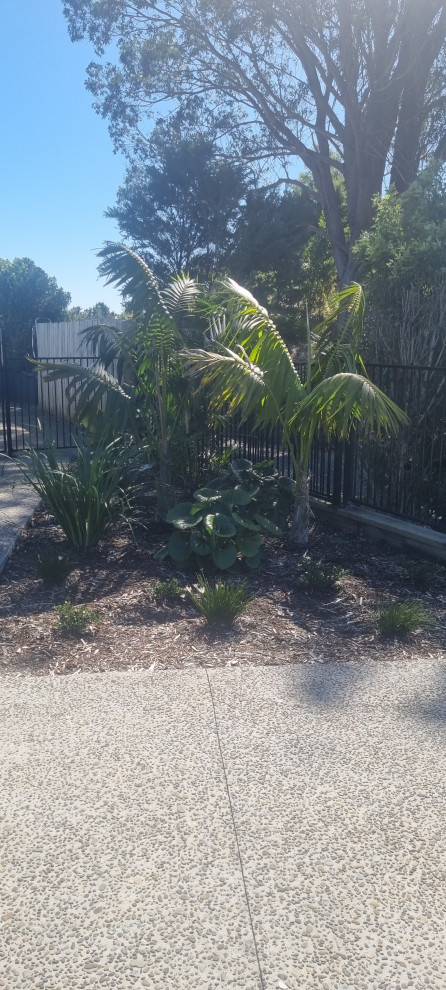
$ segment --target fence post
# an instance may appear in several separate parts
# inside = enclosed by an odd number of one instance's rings
[[[0,379],[2,402],[2,419],[4,442],[4,449],[8,456],[12,458],[14,451],[12,437],[11,416],[9,387],[7,363],[2,331],[0,329]]]
[[[333,505],[341,505],[342,501],[342,479],[343,457],[343,442],[335,439],[334,444],[334,455],[333,478]]]
[[[354,473],[355,451],[355,432],[353,428],[351,432],[350,437],[345,444],[344,469],[343,496],[343,504],[345,505],[354,500],[355,493],[354,490]]]

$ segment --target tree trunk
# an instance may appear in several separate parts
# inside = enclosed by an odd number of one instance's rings
[[[297,546],[304,547],[308,547],[309,533],[310,512],[309,499],[309,488],[310,478],[307,470],[302,469],[297,484],[297,490],[293,517],[292,519],[289,537],[291,542]]]

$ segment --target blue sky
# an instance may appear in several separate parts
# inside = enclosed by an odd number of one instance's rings
[[[125,164],[122,157],[114,155],[106,124],[94,111],[84,85],[86,65],[95,57],[91,46],[85,42],[73,44],[69,38],[61,0],[3,0],[0,45],[1,125],[0,181],[1,197],[0,228],[0,258],[29,257],[51,276],[55,276],[59,285],[72,296],[72,304],[87,307],[102,299],[114,309],[120,309],[120,295],[98,279],[96,252],[105,240],[120,240],[116,224],[103,216],[104,210],[114,203],[117,190],[124,176]]]

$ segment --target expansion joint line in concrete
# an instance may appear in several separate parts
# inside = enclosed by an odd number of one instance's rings
[[[235,817],[230,790],[218,724],[216,708],[208,669],[206,667],[206,672],[213,713],[217,740],[223,772],[232,822],[240,868],[244,892],[252,935],[259,974],[260,984],[261,990],[266,990],[266,987],[261,966],[257,941],[255,933],[251,909],[240,846],[236,825]]]

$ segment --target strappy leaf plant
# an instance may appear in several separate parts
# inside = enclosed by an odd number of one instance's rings
[[[303,382],[294,365],[289,350],[266,311],[247,290],[229,278],[223,283],[219,304],[225,320],[211,320],[208,348],[184,350],[183,355],[188,359],[192,374],[198,374],[210,397],[211,404],[217,412],[240,413],[243,420],[251,419],[257,427],[268,429],[280,423],[283,444],[290,450],[297,487],[295,510],[291,530],[291,538],[300,545],[307,546],[309,525],[309,461],[312,442],[317,431],[329,438],[348,438],[354,427],[362,425],[373,434],[394,435],[408,417],[368,377],[359,351],[363,325],[364,299],[361,287],[354,283],[337,294],[329,315],[314,333],[313,355],[309,347],[307,381]]]

